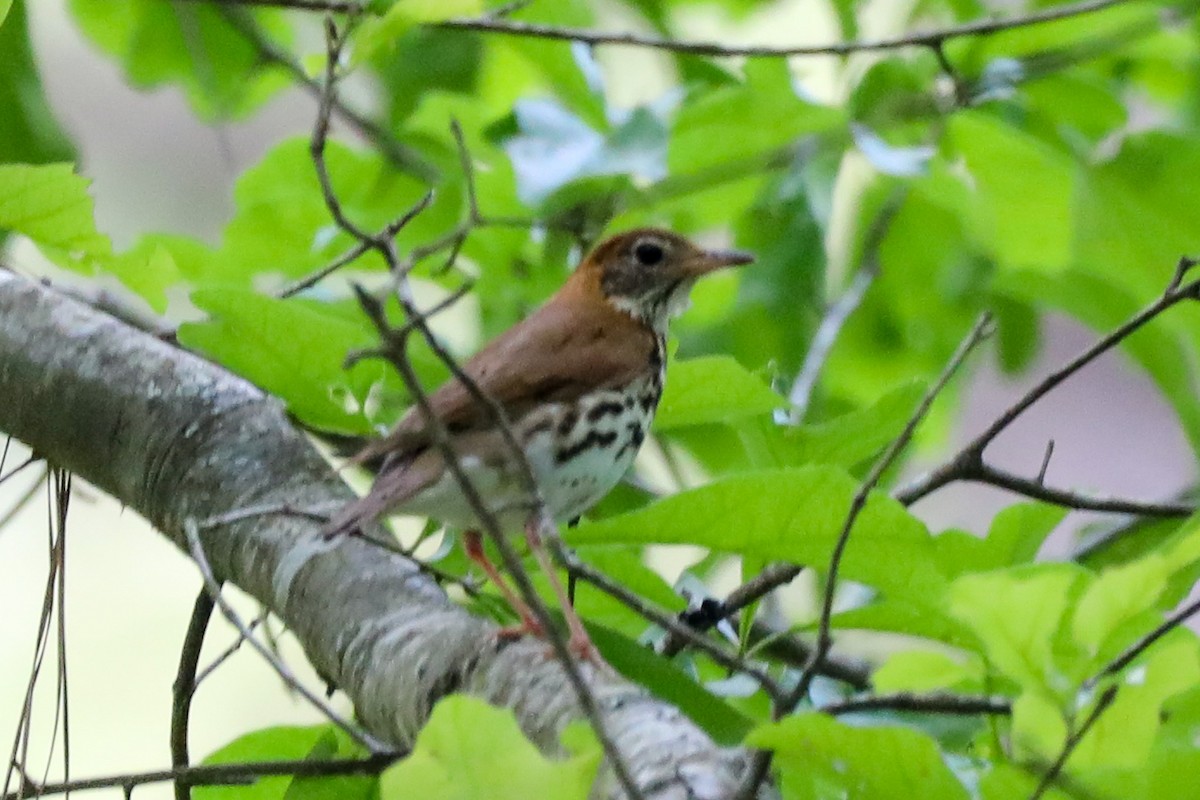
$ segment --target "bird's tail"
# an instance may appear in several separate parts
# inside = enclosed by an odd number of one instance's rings
[[[363,531],[363,528],[383,516],[398,503],[402,502],[423,486],[420,478],[407,469],[412,459],[385,461],[383,469],[378,473],[370,490],[367,494],[350,503],[333,515],[323,532],[323,536],[328,539]],[[379,453],[371,452],[365,457],[376,457]]]

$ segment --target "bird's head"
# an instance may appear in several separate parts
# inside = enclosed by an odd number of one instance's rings
[[[621,311],[659,330],[665,330],[668,321],[686,308],[690,289],[698,279],[716,270],[750,263],[754,258],[748,253],[732,250],[707,250],[670,231],[647,228],[619,234],[602,242],[585,258],[578,271],[579,276],[594,280],[605,300]]]

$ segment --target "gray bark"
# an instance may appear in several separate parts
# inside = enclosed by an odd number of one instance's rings
[[[15,275],[0,270],[0,429],[28,444],[39,455],[93,483],[142,515],[186,552],[185,520],[201,520],[237,509],[274,503],[314,508],[354,497],[303,435],[292,427],[278,402],[240,378],[89,307]],[[409,746],[436,701],[450,692],[465,692],[512,709],[526,734],[547,753],[556,751],[558,732],[579,713],[562,670],[541,641],[524,640],[500,647],[492,624],[465,612],[411,562],[355,539],[321,542],[318,523],[270,514],[207,530],[202,539],[214,572],[257,598],[289,625],[315,667],[349,695],[366,730],[398,746]],[[720,749],[682,714],[622,678],[584,666],[610,730],[649,800],[729,797],[744,766],[744,753]],[[606,769],[593,795],[621,797]]]

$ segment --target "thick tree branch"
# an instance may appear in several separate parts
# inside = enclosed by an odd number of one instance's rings
[[[0,425],[53,463],[73,471],[145,516],[178,546],[185,549],[185,523],[252,506],[309,508],[343,504],[353,496],[301,433],[292,428],[279,403],[237,377],[80,304],[16,276],[0,272]],[[458,690],[513,709],[525,733],[546,752],[556,752],[558,732],[580,713],[560,665],[547,657],[543,641],[498,642],[493,625],[460,609],[410,560],[354,538],[323,542],[320,523],[293,513],[238,518],[203,530],[203,545],[216,577],[236,584],[272,610],[291,628],[315,667],[351,697],[363,727],[397,747],[409,746],[438,698]],[[617,740],[647,797],[725,798],[731,793],[745,764],[744,754],[720,749],[681,713],[618,677],[584,666],[611,735]],[[598,786],[597,797],[621,797],[614,785]]]

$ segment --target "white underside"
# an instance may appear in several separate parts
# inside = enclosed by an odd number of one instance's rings
[[[558,521],[567,521],[582,514],[607,494],[625,474],[634,460],[638,447],[630,444],[630,424],[637,422],[645,431],[652,415],[636,402],[616,414],[608,414],[593,422],[585,422],[589,409],[603,403],[624,403],[626,394],[613,391],[597,393],[584,399],[579,406],[575,425],[566,440],[579,441],[590,432],[602,434],[612,431],[617,438],[610,446],[585,448],[562,464],[556,464],[555,442],[563,442],[548,429],[527,438],[526,457],[550,514]],[[522,486],[518,471],[505,465],[488,465],[475,456],[462,459],[463,471],[505,531],[520,530],[531,516],[530,501]],[[454,476],[447,470],[438,482],[403,504],[402,511],[430,517],[455,527],[466,528],[478,526],[480,522]],[[526,440],[522,433],[537,428],[547,417],[557,423],[565,411],[565,406],[548,407],[524,418],[518,427],[518,439]]]

